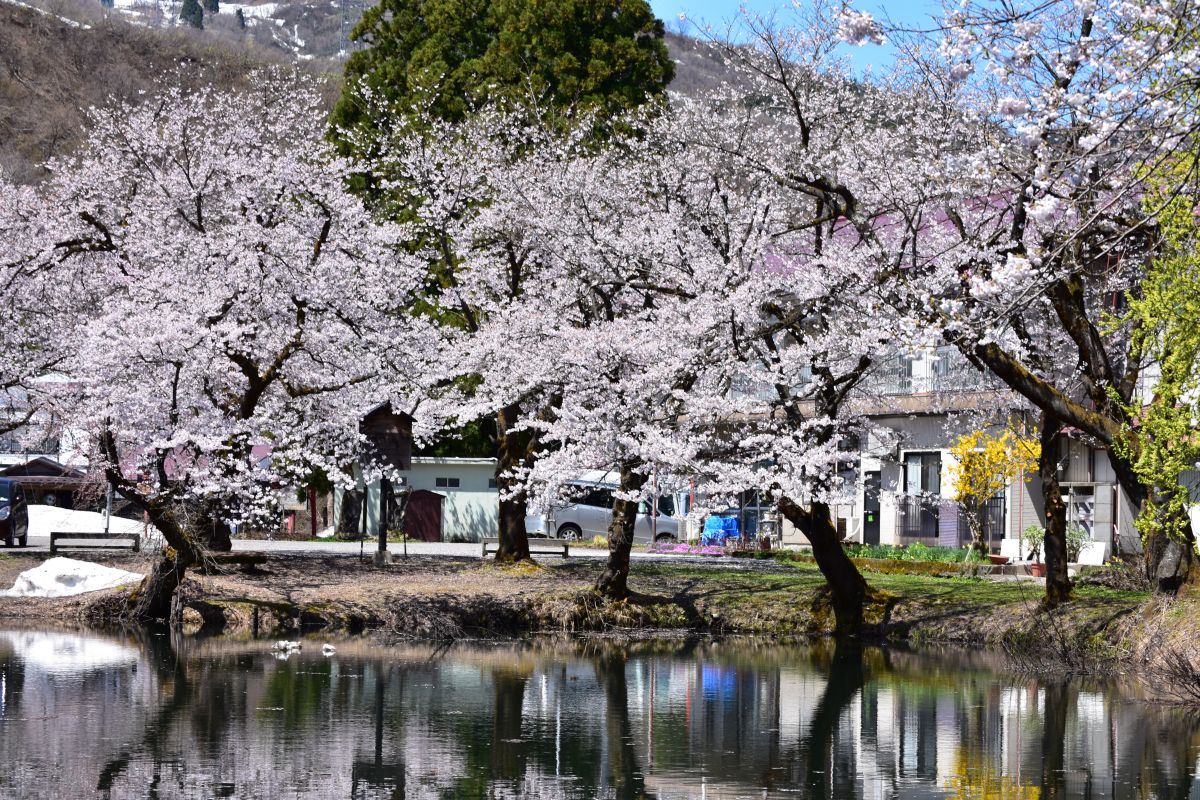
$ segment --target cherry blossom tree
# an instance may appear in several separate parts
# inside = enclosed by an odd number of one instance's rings
[[[1197,17],[1189,3],[1099,3],[958,4],[948,9],[937,32],[892,36],[903,44],[914,85],[945,110],[942,116],[965,115],[973,122],[964,139],[942,139],[940,152],[960,155],[952,173],[965,189],[951,203],[940,197],[925,205],[926,226],[917,234],[940,242],[938,255],[895,275],[896,298],[917,325],[922,319],[978,365],[989,370],[1043,412],[1046,428],[1072,427],[1106,449],[1123,490],[1137,508],[1142,508],[1155,490],[1136,475],[1137,431],[1130,413],[1154,392],[1136,317],[1125,314],[1126,296],[1137,294],[1149,262],[1162,245],[1156,221],[1159,208],[1145,202],[1150,181],[1194,145],[1199,120],[1194,99],[1200,53]],[[1193,575],[1194,543],[1188,525],[1181,540],[1150,536],[1145,542],[1147,571],[1161,591],[1173,591]],[[1047,532],[1047,563],[1054,597],[1067,594],[1065,532],[1052,525]],[[1174,173],[1173,186],[1154,185],[1160,207],[1183,191],[1191,177]],[[1133,441],[1130,447],[1114,447],[1123,438]]]
[[[32,187],[10,184],[0,175],[0,269],[0,286],[4,286],[5,322],[0,328],[0,350],[6,354],[0,361],[0,434],[19,431],[33,419],[38,409],[36,402],[30,402],[30,395],[38,395],[40,388],[37,379],[54,370],[63,357],[61,351],[54,346],[49,317],[43,310],[56,291],[54,284],[40,267],[39,228],[45,207],[42,199]]]
[[[172,595],[188,568],[204,560],[204,537],[181,511],[190,502],[205,507],[204,521],[256,522],[272,514],[281,485],[299,485],[316,470],[339,481],[346,463],[371,457],[357,429],[360,416],[403,380],[421,336],[420,319],[404,313],[421,281],[421,265],[396,248],[406,237],[393,225],[377,223],[344,187],[349,167],[323,143],[322,117],[314,83],[276,72],[260,76],[260,88],[245,94],[206,89],[190,93],[171,88],[138,104],[95,111],[89,142],[75,158],[51,163],[52,178],[45,187],[44,265],[59,285],[57,336],[67,357],[60,369],[72,379],[54,401],[70,425],[90,433],[96,460],[117,492],[147,513],[169,545],[132,609],[137,619],[165,619]]]

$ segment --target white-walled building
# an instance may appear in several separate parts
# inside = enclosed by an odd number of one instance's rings
[[[479,458],[422,457],[413,456],[412,469],[407,476],[413,491],[425,490],[442,496],[442,541],[479,541],[482,537],[495,536],[498,528],[498,493],[495,480],[495,458]]]

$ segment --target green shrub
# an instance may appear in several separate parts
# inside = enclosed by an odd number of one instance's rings
[[[1032,523],[1023,530],[1021,538],[1022,545],[1021,555],[1022,559],[1029,555],[1035,562],[1040,554],[1044,543],[1045,533],[1045,529],[1041,526]]]
[[[1071,524],[1066,531],[1066,547],[1068,558],[1068,562],[1077,563],[1083,548],[1090,540],[1088,533],[1080,526],[1076,524]]]
[[[952,563],[976,562],[985,560],[968,549],[938,546],[930,546],[920,543],[914,543],[907,546],[885,545],[850,545],[846,548],[852,557],[862,558],[919,562]]]

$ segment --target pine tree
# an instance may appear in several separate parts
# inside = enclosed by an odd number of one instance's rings
[[[216,14],[219,13],[219,0],[201,0],[201,4],[204,12],[212,14]]]
[[[202,30],[204,11],[198,0],[184,0],[180,14],[180,19],[194,28]]]
[[[449,120],[463,119],[472,108],[489,101],[522,102],[532,92],[540,102],[561,110],[617,113],[643,105],[649,98],[662,95],[675,72],[664,41],[665,28],[645,0],[631,0],[617,4],[605,0],[384,0],[363,14],[351,37],[371,45],[350,55],[345,70],[348,88],[361,81],[376,95],[403,107],[417,98],[437,116]],[[334,130],[375,126],[351,87],[342,97],[332,115]]]
[[[244,14],[240,7],[236,9],[235,16],[236,21],[239,28],[244,30],[247,26]]]

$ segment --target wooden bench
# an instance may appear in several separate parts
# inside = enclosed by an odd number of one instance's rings
[[[121,549],[128,547],[134,552],[140,552],[141,536],[137,533],[71,532],[50,532],[50,553],[54,555],[59,549],[72,548]],[[117,545],[102,545],[98,546],[90,543],[98,541],[123,542]],[[64,545],[63,541],[72,542]]]
[[[560,555],[564,558],[569,558],[569,540],[540,537],[530,537],[528,541],[530,554]],[[490,549],[493,553],[498,551],[500,539],[496,537],[489,537],[481,539],[481,558],[487,558]]]

